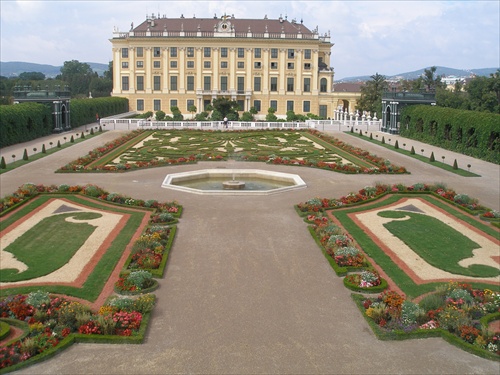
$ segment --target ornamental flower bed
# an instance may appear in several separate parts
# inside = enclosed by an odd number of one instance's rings
[[[146,270],[151,272],[154,277],[162,277],[172,243],[175,233],[175,227],[159,224],[155,224],[146,229],[145,233],[140,236],[134,243],[131,252],[131,254],[125,265],[125,269],[129,271],[140,270]],[[151,222],[156,223],[152,217]]]
[[[338,267],[334,267],[337,274],[341,276],[346,274],[349,271],[355,271],[369,267],[369,263],[366,259],[361,250],[353,244],[352,238],[347,234],[343,232],[342,228],[331,221],[328,217],[321,214],[307,216],[307,221],[314,224],[311,228],[311,233],[317,238],[320,245],[323,249],[323,252],[332,259]]]
[[[374,186],[367,186],[355,193],[351,193],[345,196],[338,198],[314,198],[305,202],[299,203],[296,207],[299,213],[306,215],[325,211],[326,210],[349,206],[364,203],[365,201],[379,198],[387,194],[396,193],[409,193],[420,192],[432,194],[474,215],[483,214],[488,209],[479,204],[477,199],[469,197],[467,194],[457,194],[454,190],[438,184],[434,185],[419,183],[407,186],[403,184],[395,184],[389,185],[380,183]]]
[[[393,291],[386,290],[375,299],[359,296],[355,297],[364,315],[371,324],[379,338],[423,337],[441,335],[450,341],[473,353],[492,359],[500,360],[500,332],[490,329],[487,322],[500,319],[500,293],[487,289],[473,289],[469,284],[455,283],[450,283],[437,288],[435,292],[424,297],[418,302],[413,302]]]
[[[151,291],[157,284],[156,280],[153,279],[153,275],[149,271],[143,270],[138,270],[128,273],[122,274],[118,280],[115,284],[115,290],[119,293],[133,294],[138,293],[142,293],[145,291]]]
[[[76,185],[71,186],[66,184],[48,186],[41,184],[26,183],[19,187],[17,191],[0,199],[0,215],[9,210],[14,208],[41,193],[77,193],[104,201],[131,206],[154,208],[157,215],[164,213],[170,213],[169,221],[158,220],[157,222],[167,222],[171,224],[175,222],[180,216],[182,212],[182,207],[176,201],[161,203],[155,200],[138,200],[116,193],[110,193],[95,185],[89,184],[84,186]]]
[[[0,317],[18,320],[27,323],[29,328],[21,338],[0,349],[0,369],[7,369],[12,372],[24,365],[31,364],[44,357],[52,355],[72,342],[78,337],[81,342],[83,337],[100,337],[110,342],[118,341],[112,338],[121,337],[121,341],[130,336],[142,339],[140,332],[144,319],[144,315],[152,311],[155,303],[155,296],[150,294],[141,296],[134,300],[127,298],[117,298],[111,299],[96,312],[79,302],[69,300],[65,298],[50,295],[46,292],[38,291],[25,295],[18,295],[10,296],[0,300]]]
[[[216,150],[211,150],[204,153],[190,154],[190,150],[182,157],[167,157],[152,154],[150,158],[146,158],[142,155],[138,156],[143,159],[118,164],[108,163],[116,153],[117,156],[120,148],[125,149],[127,143],[135,138],[139,139],[146,132],[138,130],[95,149],[87,154],[60,168],[57,172],[121,172],[134,169],[190,163],[194,163],[201,160],[224,160],[225,156]],[[383,174],[390,173],[395,174],[408,173],[404,167],[392,165],[389,161],[371,154],[364,150],[349,145],[334,138],[310,129],[309,133],[334,147],[352,155],[358,159],[368,163],[373,167],[362,166],[347,164],[343,164],[341,158],[334,162],[280,155],[272,155],[248,154],[234,155],[238,160],[253,161],[261,161],[273,164],[298,165],[337,171],[342,173]],[[232,133],[243,133],[243,137],[247,133],[262,133],[262,129],[252,131],[241,131]],[[275,132],[278,130],[265,130],[271,132]],[[295,132],[288,129],[288,133]],[[212,130],[205,133],[214,133]]]

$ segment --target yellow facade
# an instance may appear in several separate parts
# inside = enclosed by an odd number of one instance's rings
[[[348,102],[352,110],[355,106],[356,94],[333,92],[334,71],[330,66],[331,44],[329,35],[322,36],[299,23],[282,19],[242,20],[226,17],[209,19],[161,18],[153,16],[128,33],[115,32],[111,40],[113,51],[113,96],[128,97],[131,110],[140,112],[161,110],[171,115],[170,107],[177,106],[186,119],[202,110],[217,97],[225,97],[239,102],[242,111],[249,111],[252,106],[258,110],[257,119],[264,119],[269,107],[275,107],[277,117],[285,118],[287,110],[292,110],[297,114],[312,113],[327,118],[333,118],[333,111],[342,103]],[[196,112],[191,111],[194,104]]]

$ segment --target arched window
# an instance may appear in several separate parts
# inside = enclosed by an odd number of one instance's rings
[[[327,92],[327,80],[326,78],[322,78],[320,81],[320,92]]]

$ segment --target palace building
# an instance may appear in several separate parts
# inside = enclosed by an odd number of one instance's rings
[[[202,112],[215,98],[224,97],[238,102],[242,111],[249,111],[252,106],[258,111],[256,119],[263,119],[271,106],[279,118],[284,118],[287,111],[293,110],[297,114],[313,113],[324,118],[333,118],[334,111],[340,108],[353,112],[360,93],[334,92],[334,71],[331,65],[331,43],[329,34],[319,35],[317,28],[311,30],[302,23],[281,17],[277,19],[238,19],[233,16],[206,18],[170,18],[151,15],[136,28],[132,24],[129,32],[115,31],[111,40],[113,51],[113,96],[128,97],[131,110],[140,112],[161,110],[171,115],[170,107],[177,106],[186,119],[191,115],[194,105],[197,113]]]

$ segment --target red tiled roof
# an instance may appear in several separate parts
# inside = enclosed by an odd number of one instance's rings
[[[145,21],[132,30],[135,32],[147,31],[148,27],[152,31],[164,31],[165,27],[170,32],[180,32],[178,31],[193,32],[199,31],[204,32],[214,32],[214,26],[219,24],[223,20],[220,18],[153,18]],[[250,27],[251,33],[265,33],[267,28],[267,32],[272,33],[281,33],[282,31],[287,34],[298,34],[299,32],[303,34],[312,34],[314,33],[301,23],[297,22],[291,22],[283,18],[279,19],[240,19],[227,17],[227,21],[233,27],[236,33],[248,32]]]

